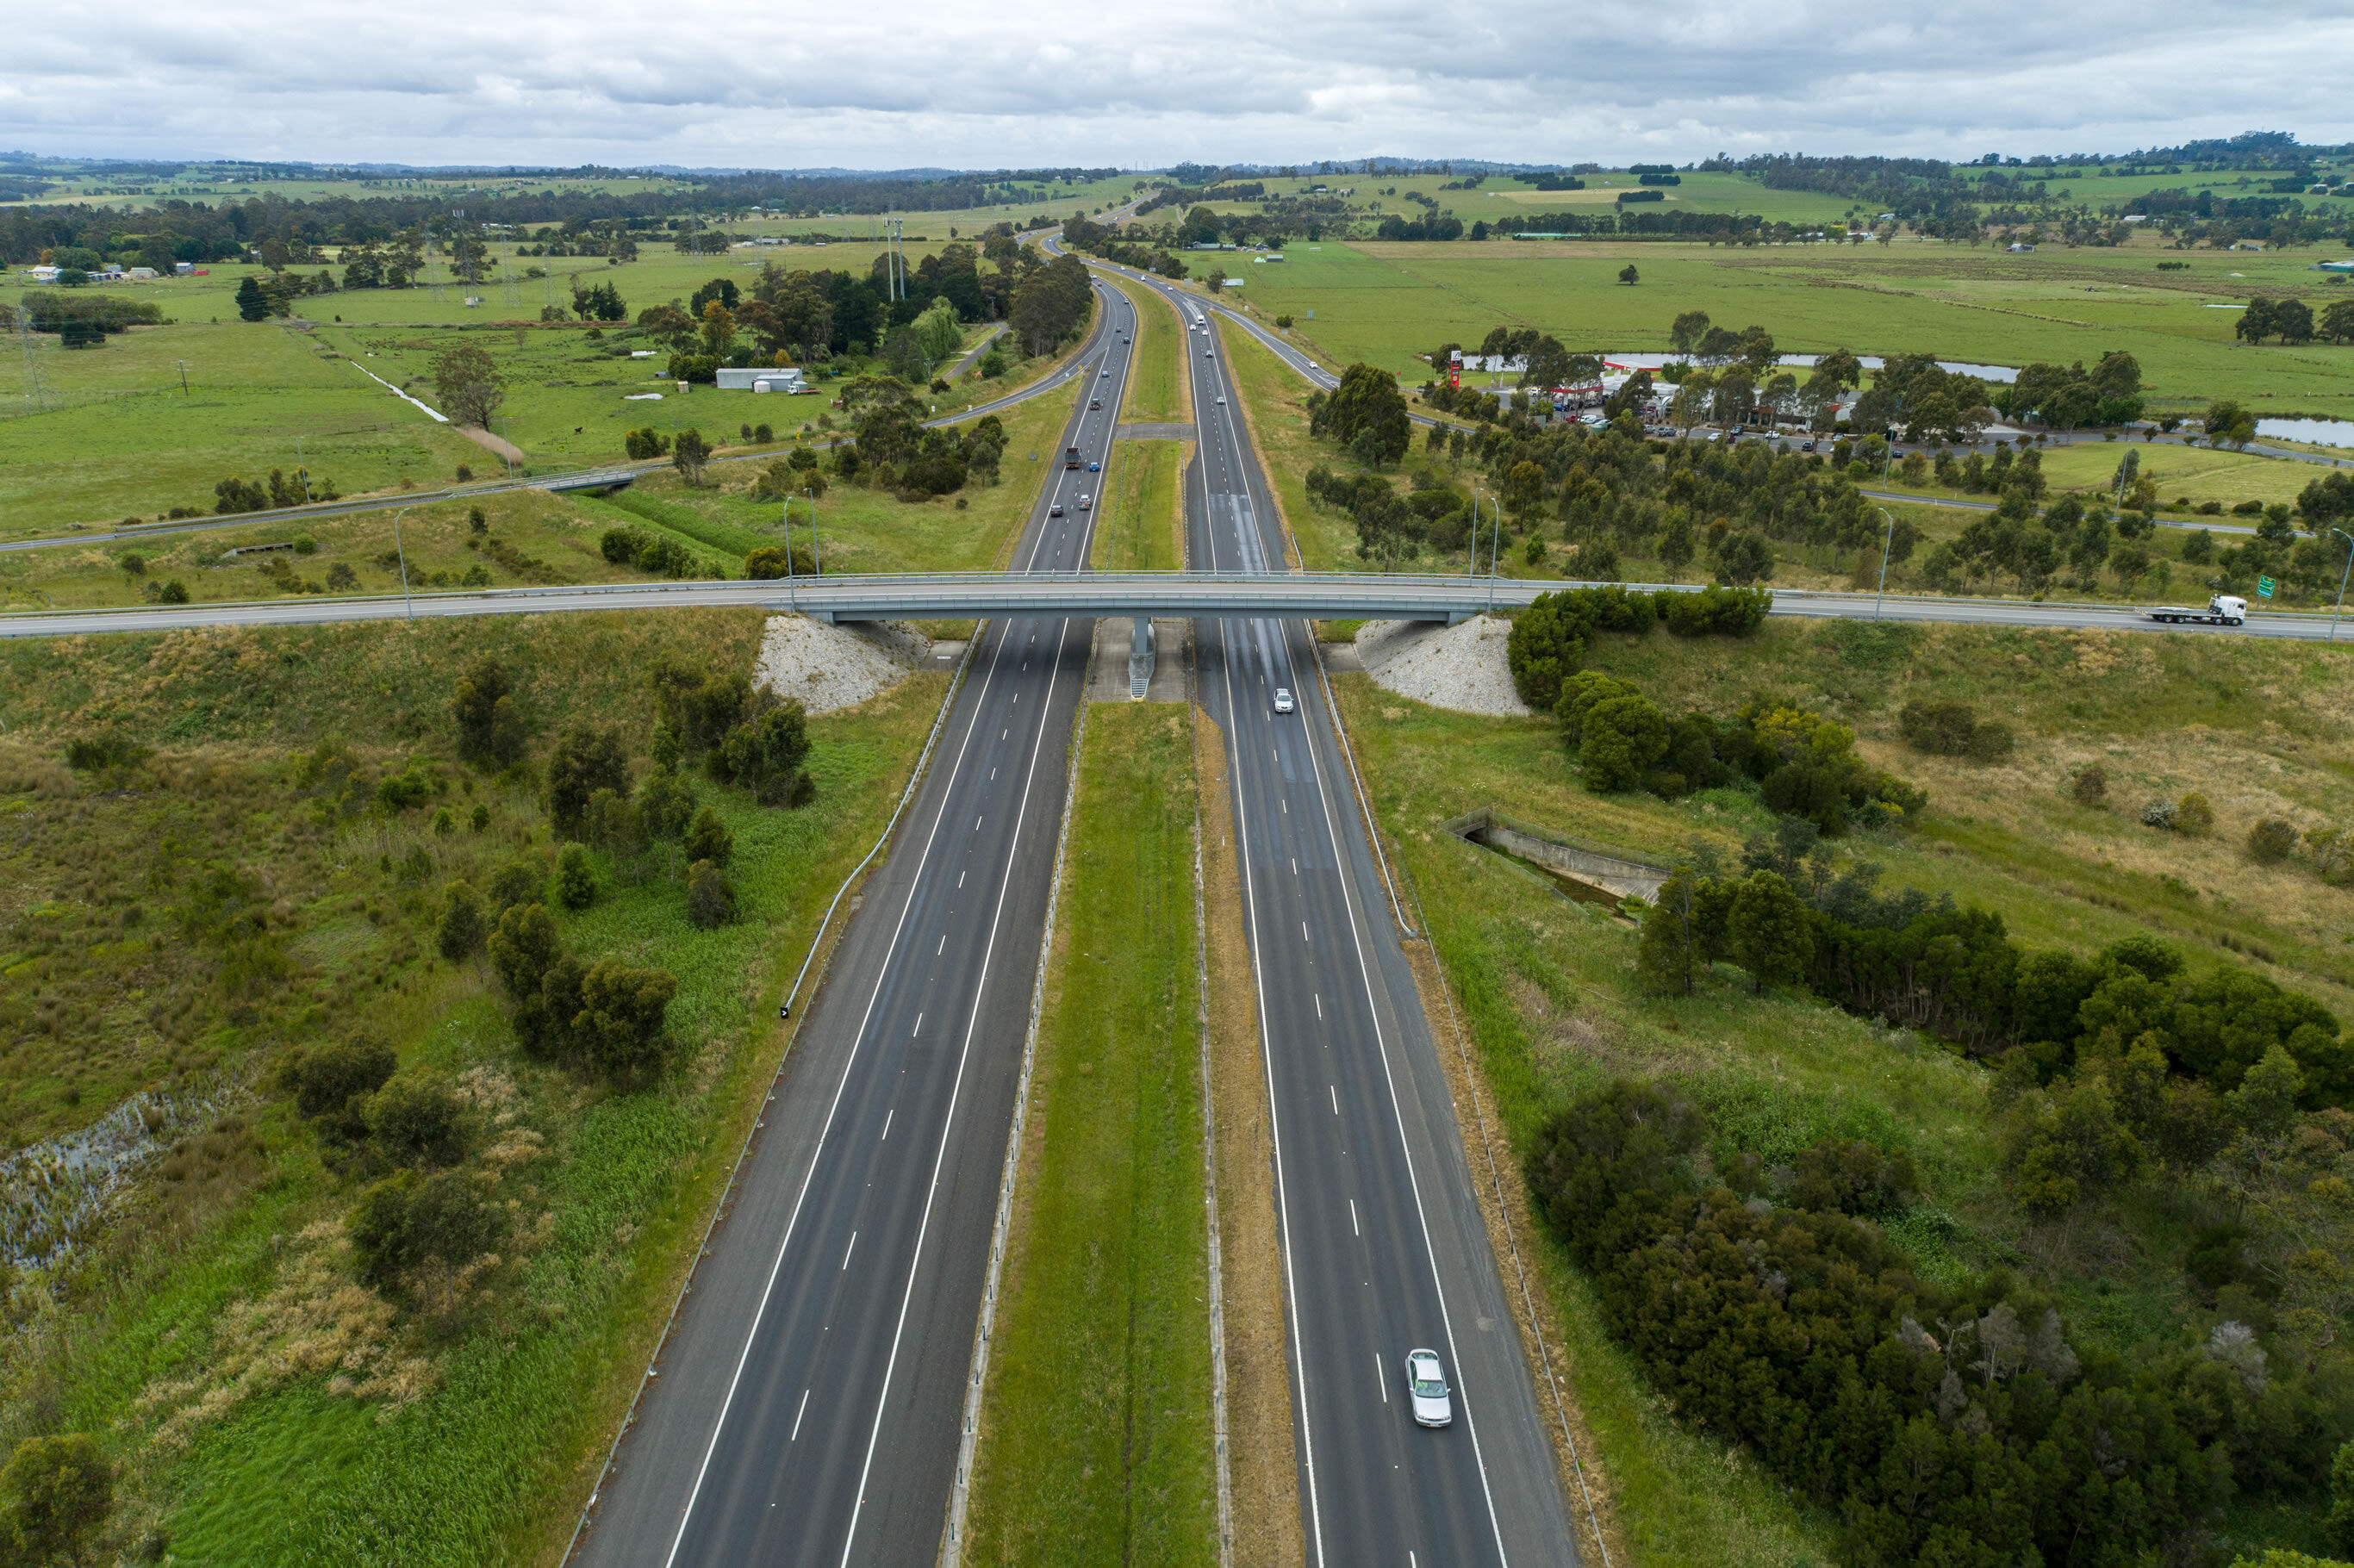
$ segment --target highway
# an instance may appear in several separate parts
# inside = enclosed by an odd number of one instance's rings
[[[763,1121],[631,1428],[599,1489],[577,1560],[604,1568],[673,1565],[930,1563],[940,1547],[1066,785],[1067,749],[1093,630],[1087,620],[1024,616],[989,624],[892,857],[869,884],[777,1079]],[[1105,475],[1056,469],[1048,476],[1016,557],[1027,571],[1069,571],[1084,562],[1091,515],[1070,504]],[[1078,408],[1065,440],[1106,464],[1129,351],[1106,326],[1133,324],[1133,305],[1105,289],[1105,309],[1079,359],[1103,387],[1101,410]]]
[[[1544,1420],[1489,1245],[1447,1087],[1325,709],[1304,621],[1233,618],[1196,622],[1197,693],[1226,736],[1265,1067],[1275,1122],[1275,1171],[1305,1531],[1311,1563],[1320,1565],[1573,1564],[1578,1563]],[[1187,477],[1189,565],[1218,571],[1281,572],[1285,553],[1266,479],[1238,420],[1235,388],[1207,330],[1179,333],[1191,362],[1198,452]],[[1439,1351],[1455,1387],[1456,1425],[1431,1432],[1411,1423],[1401,1376],[1405,1354],[1420,1346]],[[1295,693],[1300,711],[1277,715],[1269,701],[1278,685]],[[1199,302],[1163,288],[1190,324]]]

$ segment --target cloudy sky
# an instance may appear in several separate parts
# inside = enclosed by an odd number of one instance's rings
[[[496,164],[988,167],[1309,160],[1387,154],[1543,162],[1673,160],[1767,150],[1939,155],[2118,150],[2254,129],[2292,130],[2308,143],[2354,139],[2341,72],[2315,65],[2354,58],[2354,0],[2276,0],[2257,11],[2188,0],[1993,0],[1951,6],[1812,0],[1776,6],[1666,0],[1475,6],[1442,0],[1255,4],[1243,0],[1044,0],[1021,6],[901,0],[896,5],[641,4],[578,0],[559,10],[430,0],[369,5],[188,0],[163,6],[47,0],[15,12],[0,92],[0,146],[51,154]]]

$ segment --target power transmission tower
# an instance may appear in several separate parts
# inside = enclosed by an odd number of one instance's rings
[[[440,273],[438,243],[429,238],[425,253],[425,263],[430,300],[437,303],[444,302],[443,287]]]
[[[511,244],[504,260],[503,281],[503,297],[504,304],[511,306],[520,306],[517,247]]]
[[[27,404],[37,410],[48,411],[51,404],[39,358],[37,337],[30,328],[30,310],[21,306],[15,314],[25,364],[25,394]]]

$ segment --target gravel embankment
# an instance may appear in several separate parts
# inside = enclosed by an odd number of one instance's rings
[[[779,696],[799,700],[809,714],[821,714],[856,705],[887,690],[919,666],[929,654],[930,641],[925,635],[903,622],[862,623],[853,626],[832,626],[796,615],[777,615],[769,619],[754,676],[755,684],[768,687]]]
[[[1528,715],[1532,710],[1516,695],[1505,651],[1511,625],[1505,620],[1479,617],[1451,628],[1420,621],[1372,621],[1361,628],[1354,646],[1364,669],[1380,687],[1440,708],[1492,715]]]

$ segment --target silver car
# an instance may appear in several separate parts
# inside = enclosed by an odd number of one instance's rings
[[[1417,1425],[1437,1428],[1452,1425],[1450,1393],[1437,1352],[1427,1349],[1410,1350],[1406,1357],[1405,1374],[1413,1416]]]
[[[1277,714],[1287,715],[1294,712],[1296,705],[1291,692],[1286,688],[1277,688],[1273,695],[1273,709]]]

